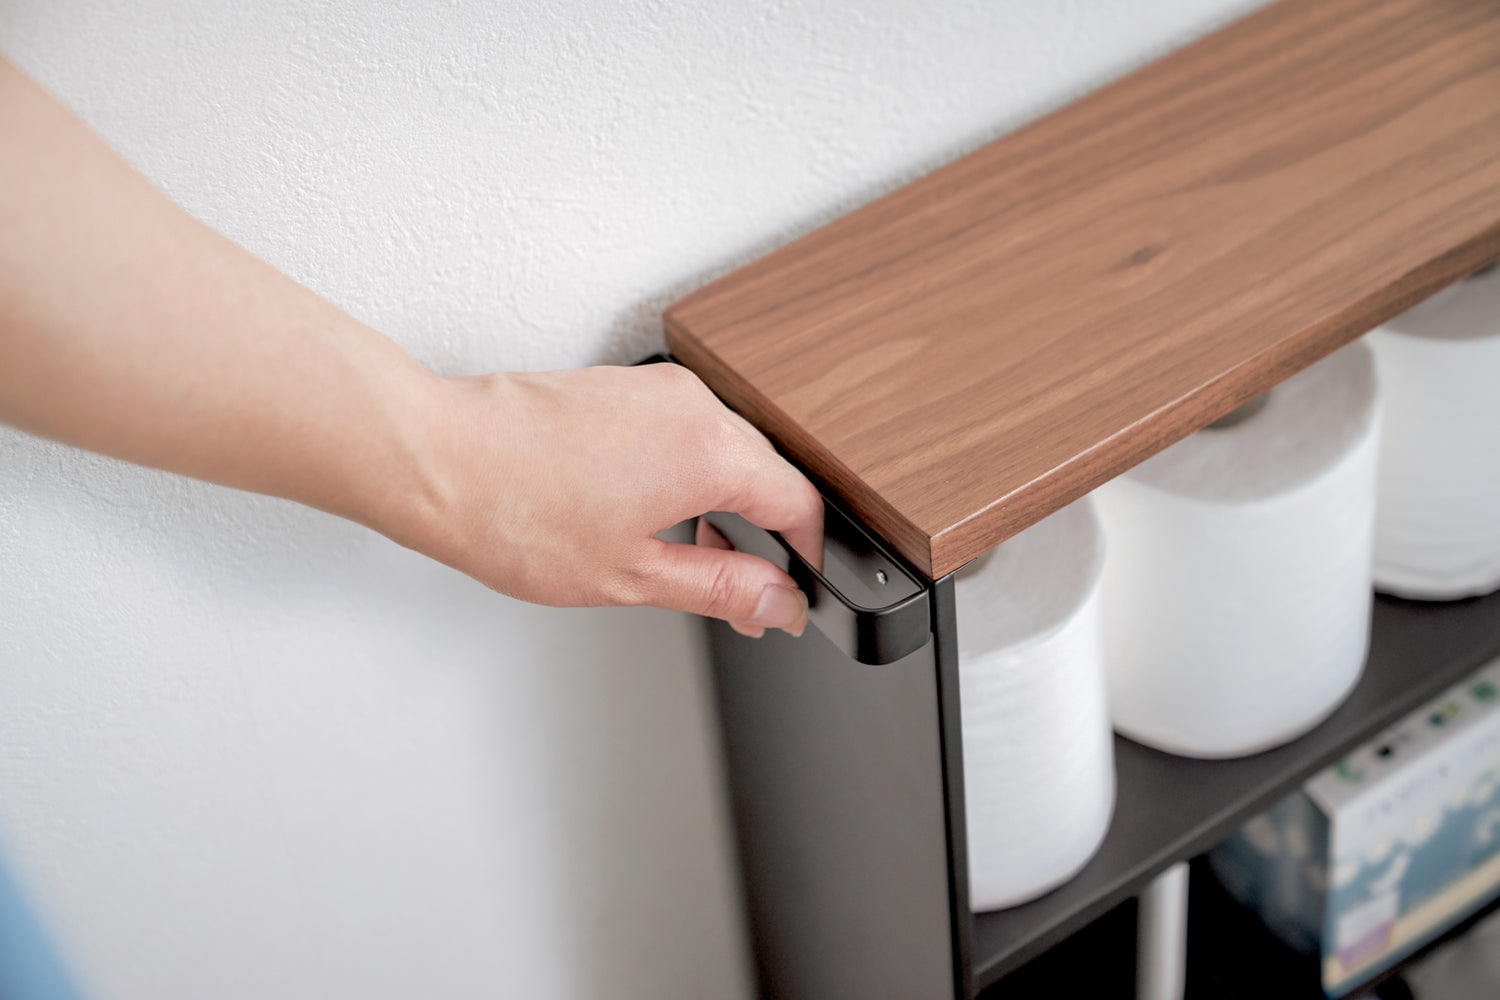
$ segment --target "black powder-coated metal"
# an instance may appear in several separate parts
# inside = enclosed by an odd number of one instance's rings
[[[801,641],[770,633],[764,640],[744,640],[722,625],[714,627],[715,675],[764,997],[968,997],[993,985],[1132,896],[1169,864],[1198,855],[1311,775],[1500,653],[1500,594],[1447,604],[1376,598],[1369,659],[1359,685],[1327,721],[1290,744],[1247,758],[1212,761],[1175,757],[1118,737],[1115,750],[1119,792],[1112,825],[1100,850],[1074,879],[1033,903],[993,913],[968,915],[961,739],[952,579],[947,577],[929,590],[933,642],[886,668],[858,664],[812,628]]]
[[[942,741],[945,790],[945,818],[949,856],[950,911],[954,930],[953,948],[957,997],[968,998],[975,994],[972,960],[972,915],[970,910],[968,861],[957,621],[954,574],[950,574],[934,583],[931,594],[933,640],[938,690],[940,736]]]
[[[716,694],[762,996],[772,998],[941,1000],[1010,994],[1030,973],[1032,961],[1124,903],[1170,864],[1196,856],[1325,766],[1500,653],[1500,594],[1446,604],[1376,597],[1367,669],[1351,696],[1321,725],[1290,744],[1248,758],[1208,761],[1177,757],[1116,737],[1117,807],[1102,848],[1075,878],[1042,898],[1005,911],[969,914],[956,624],[952,577],[925,585],[867,531],[830,502],[829,552],[823,573],[815,573],[780,539],[728,514],[708,518],[736,547],[765,556],[789,571],[812,597],[814,627],[797,641],[776,631],[753,641],[711,622]],[[1071,946],[1034,968],[1075,961]],[[1191,934],[1214,933],[1197,920]]]
[[[873,665],[895,662],[925,645],[932,635],[931,612],[927,587],[908,568],[834,504],[824,502],[824,564],[821,572],[808,564],[779,535],[760,529],[735,513],[712,512],[703,517],[737,549],[761,556],[789,573],[808,597],[810,621],[836,646],[858,662]]]
[[[737,549],[759,555],[790,574],[809,598],[809,619],[835,645],[860,663],[876,665],[894,662],[923,647],[931,637],[933,611],[928,598],[929,584],[834,501],[824,498],[824,562],[821,571],[809,565],[777,533],[765,531],[730,512],[710,512],[703,517]],[[637,365],[680,363],[665,353],[643,358]]]
[[[1300,785],[1310,775],[1384,729],[1500,653],[1500,595],[1449,603],[1428,603],[1376,597],[1370,651],[1363,677],[1347,700],[1325,722],[1294,742],[1250,757],[1228,760],[1197,760],[1161,753],[1124,738],[1116,738],[1117,804],[1112,824],[1100,851],[1074,879],[1031,904],[974,917],[972,964],[976,987],[984,988],[1057,944],[1139,890],[1168,865],[1206,851],[1242,823]]]
[[[896,663],[875,667],[857,663],[812,627],[798,640],[774,631],[755,641],[715,621],[710,626],[717,700],[760,995],[779,1000],[951,1000],[956,996],[942,752],[939,737],[939,703],[932,643]]]
[[[711,623],[715,685],[761,992],[766,998],[945,1000],[970,996],[968,899],[955,605],[951,576],[927,587],[836,507],[827,506],[823,572],[813,570],[778,537],[732,515],[713,513],[707,519],[738,549],[773,559],[809,590],[813,626],[798,640],[774,631],[757,640],[746,639],[721,623]]]

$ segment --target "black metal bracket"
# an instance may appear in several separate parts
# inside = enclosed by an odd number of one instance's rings
[[[894,662],[925,646],[933,637],[928,588],[840,509],[825,500],[823,570],[815,569],[778,534],[757,527],[736,514],[712,511],[703,518],[737,549],[764,558],[788,573],[808,597],[810,622],[852,659],[870,666]]]
[[[844,511],[825,497],[823,570],[815,569],[778,534],[761,528],[730,512],[711,512],[703,516],[734,548],[764,558],[789,574],[809,599],[809,621],[852,659],[868,665],[890,664],[925,646],[933,638],[928,586]],[[642,359],[636,364],[681,363],[664,352]]]

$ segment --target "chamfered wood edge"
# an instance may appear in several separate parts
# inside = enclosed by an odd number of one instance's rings
[[[913,523],[699,340],[678,317],[675,303],[664,312],[663,323],[669,349],[729,405],[756,426],[805,470],[820,487],[831,491],[929,579],[940,578],[1182,438],[1213,421],[1450,284],[1500,258],[1500,223],[1499,219],[1469,239],[1307,328],[1292,333],[1276,344],[986,506],[953,525],[930,530]]]

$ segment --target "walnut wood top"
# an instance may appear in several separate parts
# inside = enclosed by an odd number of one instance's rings
[[[1500,4],[1490,0],[1282,0],[697,290],[668,309],[664,320],[671,350],[927,573],[941,576],[1445,285],[1500,255]]]

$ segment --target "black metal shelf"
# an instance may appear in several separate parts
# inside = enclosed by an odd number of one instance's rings
[[[1325,1000],[1320,981],[1320,963],[1315,957],[1298,953],[1273,936],[1254,913],[1233,902],[1200,856],[1192,862],[1185,996],[1190,1000]],[[1043,956],[1002,979],[983,994],[982,1000],[1049,1000],[1061,996],[1125,997],[1133,994],[1137,905],[1128,899]],[[1381,971],[1350,990],[1348,997],[1409,998],[1401,973],[1406,967],[1457,937],[1500,908],[1500,900],[1492,900],[1389,969]]]
[[[972,918],[971,967],[976,992],[1047,951],[1140,891],[1149,880],[1174,862],[1197,856],[1353,746],[1369,738],[1500,653],[1500,593],[1482,598],[1439,604],[1376,597],[1370,653],[1362,679],[1345,703],[1321,725],[1293,743],[1250,757],[1225,761],[1203,761],[1166,755],[1119,737],[1116,742],[1118,797],[1113,822],[1101,850],[1073,880],[1044,897],[1026,905]]]

